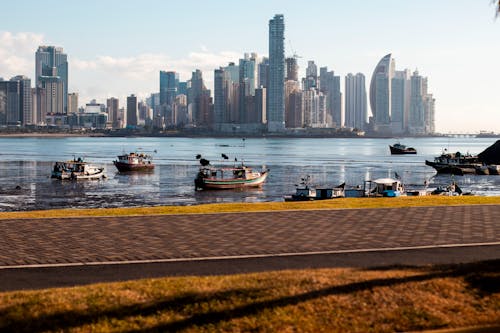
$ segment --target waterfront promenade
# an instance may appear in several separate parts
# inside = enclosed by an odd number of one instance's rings
[[[415,265],[468,262],[500,258],[500,205],[470,205],[464,206],[409,207],[403,208],[272,211],[263,212],[107,217],[57,218],[39,219],[0,219],[0,291],[77,285],[89,283],[175,275],[193,275],[226,274],[284,269],[350,266],[355,267],[368,267],[392,265]]]

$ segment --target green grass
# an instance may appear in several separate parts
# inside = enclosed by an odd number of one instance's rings
[[[488,325],[500,325],[500,260],[463,265],[431,266],[422,268],[408,267],[397,267],[374,269],[327,269],[279,271],[253,274],[222,276],[149,279],[119,283],[99,284],[81,287],[0,293],[0,331],[11,332],[139,332],[168,332],[172,331],[195,332],[387,332]]]
[[[378,198],[342,198],[329,200],[302,202],[277,202],[209,204],[190,206],[165,206],[143,207],[119,208],[91,209],[68,209],[44,210],[21,212],[0,212],[0,219],[13,218],[38,218],[61,217],[104,216],[141,215],[172,214],[192,214],[211,213],[257,211],[288,210],[317,209],[343,209],[366,208],[406,207],[425,206],[493,204],[500,204],[500,196],[458,196],[454,197],[446,196],[424,196],[418,197]]]

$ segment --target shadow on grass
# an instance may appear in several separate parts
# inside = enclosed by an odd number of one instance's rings
[[[255,301],[249,304],[217,311],[211,311],[203,313],[187,313],[194,308],[217,299],[218,304],[232,305],[231,300],[243,298],[248,299],[255,299],[267,295],[268,289],[238,289],[208,294],[191,294],[160,301],[150,304],[139,304],[103,310],[98,309],[85,313],[78,311],[71,311],[61,312],[44,316],[28,318],[18,318],[11,314],[12,310],[6,309],[0,313],[0,330],[4,331],[27,332],[39,332],[49,330],[66,330],[88,324],[96,323],[101,320],[111,321],[139,315],[144,316],[152,315],[166,311],[181,313],[185,310],[187,318],[160,325],[147,329],[133,330],[129,332],[166,332],[177,331],[197,326],[216,325],[222,322],[257,314],[263,311],[296,304],[326,296],[348,294],[380,287],[388,287],[407,283],[428,281],[435,278],[454,277],[462,277],[469,283],[470,287],[484,293],[498,292],[500,288],[500,260],[469,264],[437,266],[424,269],[412,267],[421,270],[422,274],[408,277],[377,279],[330,287],[303,293],[269,300]],[[385,270],[396,269],[393,267]]]
[[[479,262],[464,264],[442,265],[437,265],[430,267],[420,267],[401,265],[397,265],[381,267],[372,267],[364,270],[372,271],[411,270],[421,271],[422,273],[431,271],[432,272],[450,272],[447,276],[454,277],[462,276],[472,289],[476,290],[482,294],[500,293],[500,260],[489,260]]]

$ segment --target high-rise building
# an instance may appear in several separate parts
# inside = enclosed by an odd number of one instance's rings
[[[207,103],[206,92],[207,90],[204,83],[202,74],[201,70],[197,69],[192,73],[191,82],[190,80],[191,86],[188,90],[188,108],[191,109],[191,114],[193,123],[198,126],[206,125],[208,113],[207,114],[208,109],[206,105],[202,105]]]
[[[286,117],[286,128],[300,128],[304,126],[303,98],[303,92],[300,90],[296,90],[290,94],[289,99],[289,108]]]
[[[370,105],[372,112],[375,131],[381,133],[390,133],[391,94],[391,89],[392,77],[394,76],[395,64],[391,54],[388,54],[382,58],[376,66],[371,79],[370,88]]]
[[[288,57],[290,58],[286,58],[286,80],[289,81],[298,81],[298,72],[299,68],[296,57]]]
[[[345,127],[356,128],[360,130],[365,130],[367,122],[367,99],[365,81],[365,77],[361,72],[354,75],[350,73],[345,78]]]
[[[61,100],[62,106],[60,107],[55,103],[50,103],[51,109],[47,109],[47,112],[52,113],[67,113],[68,109],[68,66],[67,55],[63,52],[63,48],[52,46],[39,46],[39,47],[35,55],[36,61],[35,67],[36,73],[36,87],[42,88],[46,86],[48,87],[49,91],[47,95],[61,91],[62,97],[49,97],[53,100]],[[58,80],[61,83],[62,87],[56,89],[53,87]]]
[[[70,114],[74,114],[78,113],[78,93],[69,93],[68,96],[68,115]]]
[[[127,107],[125,120],[127,129],[128,128],[135,128],[138,124],[138,112],[137,105],[138,107],[137,98],[138,97],[133,94],[127,97]]]
[[[426,95],[424,84],[425,79],[419,75],[418,71],[415,71],[410,79],[411,90],[410,95],[410,101],[409,124],[409,132],[412,134],[425,134],[425,120],[424,99]]]
[[[11,81],[15,81],[19,82],[19,103],[20,103],[18,116],[16,117],[18,122],[23,125],[32,125],[36,124],[33,113],[32,100],[31,83],[31,79],[23,75],[19,75],[12,78],[11,77]]]
[[[327,114],[332,126],[336,128],[342,127],[344,123],[344,115],[342,107],[342,95],[340,87],[340,76],[336,76],[333,71],[328,71],[328,67],[322,67],[320,70],[320,87],[319,91],[326,95],[326,104]],[[318,81],[316,78],[316,82]]]
[[[160,105],[167,105],[171,106],[174,102],[178,91],[179,79],[179,74],[173,71],[160,71]]]
[[[252,103],[251,99],[247,98],[255,95],[255,90],[257,82],[257,63],[258,57],[256,53],[249,54],[245,52],[244,58],[239,60],[239,117],[240,123],[245,123],[249,122],[252,117],[247,114],[253,112],[253,105],[248,105]]]
[[[269,22],[269,83],[268,87],[267,126],[269,132],[282,132],[285,128],[285,99],[284,90],[285,68],[284,37],[285,27],[284,20],[284,16],[277,14]]]
[[[225,81],[226,73],[223,67],[215,70],[214,73],[214,110],[215,122],[217,130],[221,130],[220,129],[221,124],[225,122],[225,118],[227,106],[227,100],[226,79]]]
[[[107,99],[106,106],[107,111],[108,115],[108,120],[111,124],[112,128],[121,128],[122,126],[122,119],[120,118],[119,111],[119,99],[112,97]]]
[[[46,125],[46,118],[47,112],[45,108],[46,107],[44,103],[46,98],[45,94],[47,94],[43,88],[36,87],[31,89],[32,97],[32,107],[33,111],[32,112],[34,116],[34,123],[38,125]]]
[[[308,90],[312,88],[316,89],[319,88],[318,82],[318,78],[317,67],[313,60],[309,61],[308,60],[308,65],[306,69],[306,76],[303,82],[303,90],[307,91]]]
[[[404,133],[407,128],[407,124],[409,108],[409,102],[410,74],[408,69],[403,71],[395,71],[395,73],[391,83],[391,133],[396,135]]]
[[[19,125],[20,105],[20,85],[18,81],[6,81],[0,80],[0,125]]]
[[[269,76],[269,58],[265,57],[263,57],[261,61],[258,65],[258,86],[261,87],[267,88],[268,84]]]

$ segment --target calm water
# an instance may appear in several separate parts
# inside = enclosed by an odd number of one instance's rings
[[[453,176],[436,176],[433,168],[424,165],[424,161],[440,154],[444,150],[478,153],[494,143],[495,139],[457,138],[408,138],[400,141],[419,150],[417,155],[391,156],[387,145],[395,143],[395,139],[302,139],[280,138],[233,139],[223,138],[73,138],[0,138],[0,211],[79,207],[116,207],[146,205],[189,205],[212,202],[267,201],[282,201],[283,195],[292,193],[301,176],[311,175],[313,185],[333,186],[344,182],[354,186],[360,184],[365,180],[383,177],[393,177],[396,171],[408,187],[422,185],[426,179],[431,187],[449,184]],[[271,170],[266,184],[260,189],[229,191],[204,191],[195,192],[193,182],[199,165],[194,155],[201,154],[215,165],[222,153],[229,155],[230,159],[244,160],[245,164],[255,167],[265,166]],[[102,181],[66,182],[50,179],[50,173],[54,161],[70,159],[74,156],[82,157],[87,161],[106,165],[108,178]],[[112,163],[118,153],[134,151],[138,148],[156,152],[155,156],[156,170],[149,174],[118,174]],[[454,176],[454,180],[465,190],[481,195],[500,195],[500,176]]]

